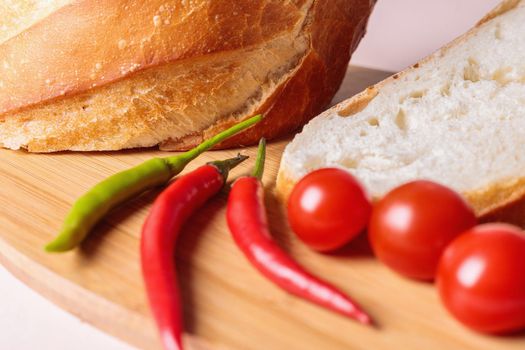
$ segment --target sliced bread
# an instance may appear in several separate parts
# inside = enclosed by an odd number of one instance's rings
[[[277,183],[277,192],[285,198],[299,179],[312,170],[324,167],[338,167],[348,170],[364,184],[372,197],[377,199],[398,185],[416,179],[430,179],[449,186],[463,194],[480,217],[525,196],[525,0],[511,0],[504,2],[489,14],[473,29],[450,44],[408,69],[389,78],[325,112],[311,121],[286,148],[282,158]]]

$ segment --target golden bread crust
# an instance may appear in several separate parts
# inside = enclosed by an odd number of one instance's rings
[[[220,147],[225,148],[240,145],[248,145],[255,144],[262,136],[271,139],[283,136],[299,128],[324,109],[328,105],[340,86],[345,75],[351,54],[356,48],[365,33],[371,6],[376,2],[348,0],[332,0],[329,6],[325,3],[318,1],[313,4],[311,23],[307,25],[306,31],[310,33],[310,50],[296,71],[256,112],[265,114],[265,120],[258,126],[226,141]]]
[[[0,45],[0,145],[11,148],[26,147],[29,151],[46,152],[65,150],[112,150],[161,144],[163,149],[182,150],[193,146],[205,137],[255,113],[264,112],[267,116],[262,124],[221,146],[226,147],[255,143],[262,135],[272,138],[291,132],[325,107],[341,83],[350,56],[364,33],[366,22],[375,2],[371,0],[299,0],[229,1],[223,0],[203,1],[76,0],[60,8],[47,17]],[[174,74],[167,79],[155,80],[160,74]],[[194,66],[191,75],[184,75],[183,69]],[[265,60],[254,58],[258,52]],[[234,86],[234,79],[240,80],[239,85]]]

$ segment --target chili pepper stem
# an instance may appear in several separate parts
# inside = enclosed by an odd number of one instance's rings
[[[266,154],[266,140],[265,138],[261,138],[259,142],[258,150],[257,155],[255,167],[252,176],[257,178],[261,181],[264,171],[265,162]]]
[[[259,114],[235,125],[232,127],[216,135],[192,149],[182,154],[175,156],[164,158],[164,159],[174,174],[178,174],[188,163],[199,155],[213,147],[219,143],[247,128],[261,121],[263,116]],[[181,163],[181,158],[185,160]]]
[[[240,154],[239,153],[236,157],[224,160],[218,161],[209,162],[206,164],[216,167],[219,171],[226,182],[226,180],[228,176],[229,171],[250,157]]]

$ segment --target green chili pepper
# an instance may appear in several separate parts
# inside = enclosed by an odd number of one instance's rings
[[[45,250],[49,252],[61,252],[73,249],[83,241],[90,231],[111,209],[125,201],[155,187],[165,184],[174,176],[181,172],[188,163],[202,153],[224,140],[253,125],[262,120],[262,115],[257,115],[230,128],[218,134],[194,148],[182,154],[165,158],[157,158],[151,159],[139,165],[111,176],[96,185],[76,201],[67,216],[60,233],[54,240],[45,246]]]

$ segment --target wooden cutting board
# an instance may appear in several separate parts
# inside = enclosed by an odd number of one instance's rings
[[[185,339],[190,349],[303,349],[506,349],[524,349],[525,334],[509,337],[493,337],[477,334],[464,328],[448,315],[439,302],[435,288],[430,284],[413,282],[399,277],[373,259],[365,235],[336,254],[323,255],[312,252],[299,243],[288,229],[282,207],[271,194],[285,140],[269,145],[267,169],[264,180],[268,188],[267,199],[269,217],[275,237],[286,250],[309,269],[334,283],[354,297],[372,314],[379,324],[377,328],[366,327],[286,294],[264,279],[249,265],[233,243],[225,223],[225,194],[218,195],[185,225],[177,252],[187,334]],[[45,254],[43,247],[57,232],[70,206],[77,197],[103,178],[154,156],[166,156],[163,152],[149,150],[91,153],[67,153],[39,155],[0,149],[0,260],[13,274],[57,304],[88,322],[140,348],[159,349],[157,335],[146,303],[140,271],[138,250],[140,227],[158,190],[139,197],[115,210],[97,228],[81,248],[73,252],[56,255]],[[347,96],[384,76],[383,72],[353,68],[353,83],[345,83],[341,94]],[[208,152],[190,165],[188,171],[209,160],[226,158],[236,154],[237,150]],[[231,173],[231,179],[248,171],[253,165],[253,159]],[[255,154],[253,147],[242,151],[251,156]]]

